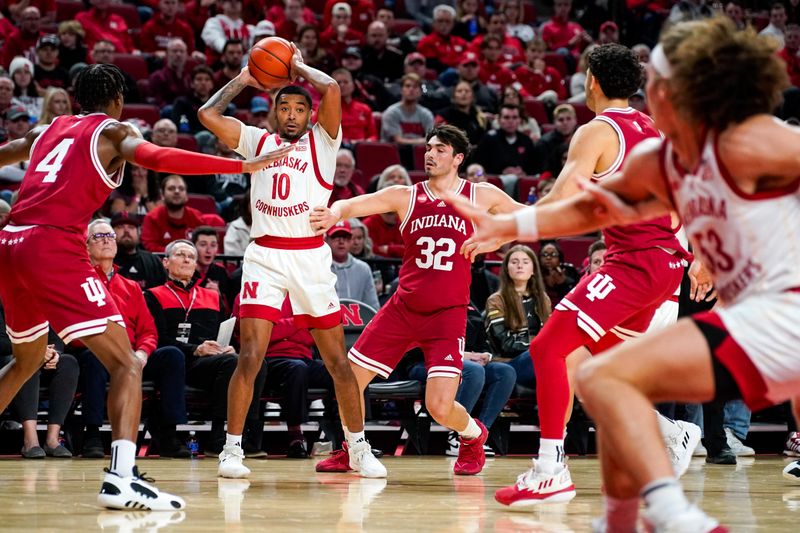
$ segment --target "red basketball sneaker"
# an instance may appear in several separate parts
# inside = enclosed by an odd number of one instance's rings
[[[459,436],[459,454],[454,466],[454,473],[457,475],[474,475],[480,473],[485,463],[485,453],[483,446],[488,437],[488,430],[480,421],[476,420],[477,425],[481,428],[481,435],[473,439],[464,439]]]
[[[495,494],[496,501],[506,506],[527,506],[545,503],[564,503],[573,499],[576,493],[567,465],[561,465],[561,470],[553,474],[536,471],[535,460],[534,467],[519,476],[515,484],[498,490]]]
[[[344,441],[341,449],[334,451],[330,457],[316,464],[316,472],[348,472],[352,471],[349,460],[348,444]]]

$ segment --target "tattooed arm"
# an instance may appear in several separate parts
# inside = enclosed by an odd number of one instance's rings
[[[242,123],[236,118],[223,115],[231,101],[248,85],[253,85],[260,88],[245,67],[241,73],[213,95],[209,99],[199,110],[198,117],[201,123],[210,131],[226,144],[229,148],[234,149],[239,145]]]

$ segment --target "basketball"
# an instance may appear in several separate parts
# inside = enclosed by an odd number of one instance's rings
[[[282,87],[290,82],[291,59],[293,54],[292,46],[287,40],[277,37],[267,37],[256,43],[251,49],[248,64],[249,72],[259,83],[268,88]]]

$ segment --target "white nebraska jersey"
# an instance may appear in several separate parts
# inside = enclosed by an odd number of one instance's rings
[[[333,187],[333,178],[336,166],[336,155],[341,144],[342,132],[341,127],[335,139],[331,138],[322,126],[316,123],[294,143],[295,149],[282,159],[274,162],[268,167],[252,174],[251,185],[251,204],[252,214],[251,239],[266,235],[287,238],[313,237],[314,233],[309,225],[309,213],[314,207],[321,206],[326,207]],[[249,159],[278,148],[283,142],[277,134],[272,134],[264,129],[242,124],[239,146],[234,151]]]

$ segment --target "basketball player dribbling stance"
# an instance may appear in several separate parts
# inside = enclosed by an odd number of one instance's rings
[[[123,106],[124,77],[116,66],[95,64],[83,69],[76,79],[76,99],[84,114],[57,117],[49,126],[35,128],[24,137],[0,147],[0,166],[31,160],[5,228],[0,229],[0,295],[6,312],[7,332],[13,344],[14,361],[0,370],[0,410],[4,410],[20,388],[44,362],[49,327],[53,327],[66,344],[79,338],[100,360],[111,374],[107,408],[112,427],[112,455],[98,500],[103,507],[142,510],[174,510],[186,507],[183,499],[159,490],[135,466],[136,438],[140,421],[142,361],[132,350],[120,312],[89,262],[85,236],[92,214],[103,205],[110,192],[120,185],[126,160],[157,171],[180,174],[230,173],[256,170],[289,152],[283,148],[254,161],[244,162],[156,146],[144,141],[131,125],[118,122]]]
[[[714,310],[682,319],[672,326],[620,345],[578,368],[576,388],[597,426],[604,492],[609,501],[604,519],[596,523],[596,531],[633,531],[640,497],[646,502],[644,521],[655,532],[698,533],[728,531],[688,501],[659,442],[659,431],[651,405],[655,402],[675,401],[696,403],[743,398],[753,411],[791,399],[797,419],[800,384],[800,330],[800,255],[797,232],[800,227],[800,129],[785,124],[771,115],[788,83],[785,66],[775,54],[775,43],[750,28],[739,32],[730,20],[718,18],[679,24],[662,34],[648,67],[647,100],[656,124],[667,138],[644,141],[629,157],[621,173],[597,185],[583,181],[584,192],[566,201],[519,211],[510,217],[490,217],[457,198],[452,201],[475,221],[479,238],[543,238],[582,233],[604,226],[634,223],[677,211],[695,251],[709,270],[720,301]]]
[[[455,474],[470,475],[480,473],[485,462],[484,445],[488,430],[455,401],[462,370],[471,269],[470,261],[459,253],[460,248],[473,232],[472,224],[440,199],[443,192],[450,191],[484,210],[501,213],[523,207],[493,185],[470,183],[458,177],[458,170],[468,153],[469,142],[464,131],[450,125],[436,126],[428,133],[425,156],[425,169],[428,179],[413,186],[393,186],[374,193],[336,202],[329,208],[316,208],[310,217],[311,227],[319,235],[341,220],[394,211],[402,222],[399,226],[405,246],[397,291],[365,328],[348,355],[361,394],[376,375],[387,377],[406,352],[413,347],[420,347],[424,354],[427,371],[426,408],[436,422],[460,434],[459,455],[454,467]],[[350,470],[341,451],[316,465],[319,472],[341,472]]]
[[[301,75],[322,95],[315,124],[311,125],[312,101],[308,92],[300,86],[288,85],[278,90],[274,102],[278,133],[273,134],[264,129],[245,125],[235,118],[222,116],[231,100],[249,85],[263,89],[246,69],[209,99],[199,112],[200,121],[227,145],[247,158],[287,145],[294,148],[293,152],[253,176],[251,194],[252,219],[251,242],[244,255],[240,315],[241,351],[228,390],[228,426],[226,443],[219,457],[219,476],[231,478],[245,477],[251,472],[244,464],[241,440],[247,410],[252,400],[253,382],[263,360],[274,323],[281,318],[281,307],[288,292],[297,326],[309,328],[333,381],[349,450],[349,464],[363,477],[385,477],[386,469],[372,454],[371,447],[364,437],[362,409],[356,380],[347,362],[339,301],[335,290],[336,276],[331,270],[331,250],[309,227],[309,214],[314,207],[327,205],[333,186],[337,150],[341,144],[341,97],[337,82],[327,75],[305,64],[298,49],[294,46],[290,74],[292,80]]]
[[[564,456],[565,421],[572,408],[572,379],[579,364],[617,343],[638,337],[646,331],[657,309],[672,297],[680,283],[688,254],[675,237],[670,219],[668,215],[642,223],[622,228],[611,227],[603,231],[608,248],[603,266],[595,273],[582,279],[574,289],[555,305],[554,312],[539,334],[532,341],[530,350],[538,383],[537,396],[541,435],[538,459],[530,470],[519,476],[517,482],[496,492],[495,497],[500,504],[517,506],[570,501],[576,494]],[[661,137],[650,118],[628,106],[628,99],[642,84],[643,70],[634,54],[621,44],[599,46],[589,55],[586,86],[587,104],[598,116],[577,130],[570,144],[567,161],[551,192],[538,203],[544,205],[578,194],[577,176],[590,176],[600,182],[619,169],[634,146],[648,139]],[[678,475],[686,471],[701,430],[695,425],[659,417]],[[470,253],[470,242],[463,252]]]

